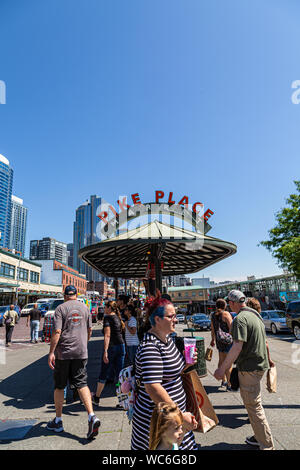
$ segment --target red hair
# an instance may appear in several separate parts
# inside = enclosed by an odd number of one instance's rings
[[[172,303],[170,300],[161,297],[161,293],[157,288],[156,293],[156,297],[154,298],[150,304],[149,309],[149,316],[159,307],[165,307],[168,305],[172,305]]]

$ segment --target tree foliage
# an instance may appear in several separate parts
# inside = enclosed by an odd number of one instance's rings
[[[296,188],[296,194],[291,194],[285,202],[289,205],[276,213],[275,217],[277,222],[276,226],[269,231],[269,240],[260,242],[260,244],[268,249],[277,260],[278,264],[283,268],[287,268],[291,273],[295,274],[298,279],[300,279],[300,181],[294,181]]]

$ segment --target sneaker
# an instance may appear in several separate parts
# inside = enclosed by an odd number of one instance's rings
[[[255,436],[250,436],[252,437],[247,437],[245,440],[246,443],[253,446],[257,446],[259,447],[260,445],[258,441],[256,440]]]
[[[62,432],[64,431],[63,427],[63,423],[61,419],[59,422],[56,422],[56,421],[55,417],[53,420],[48,422],[47,427],[49,430],[57,432],[57,433]]]
[[[97,436],[98,434],[98,430],[101,424],[99,419],[94,415],[93,416],[89,422],[88,423],[88,428],[87,439],[92,439],[92,438]]]
[[[221,387],[225,387],[229,384],[226,382],[222,381],[221,383]]]
[[[116,406],[116,409],[124,410],[124,408],[119,402]]]
[[[227,391],[232,391],[232,390],[231,386],[227,385]]]

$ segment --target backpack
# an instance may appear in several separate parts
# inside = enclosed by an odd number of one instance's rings
[[[8,312],[9,316],[10,317],[6,317],[5,320],[5,325],[10,326],[12,322],[12,318],[10,314],[10,312]]]
[[[133,415],[134,406],[138,396],[141,381],[135,377],[135,365],[131,365],[121,370],[119,376],[119,380],[116,386],[116,392],[119,403],[127,413],[126,412],[130,425]]]
[[[130,424],[133,416],[133,409],[138,395],[138,391],[139,385],[135,378],[135,366],[131,366],[121,369],[119,376],[119,380],[116,386],[116,392],[119,403],[127,413],[126,412]]]

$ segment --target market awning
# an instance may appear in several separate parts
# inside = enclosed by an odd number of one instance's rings
[[[82,248],[79,252],[79,257],[89,265],[107,277],[130,279],[144,279],[147,269],[150,251],[154,244],[159,247],[159,257],[163,264],[162,271],[162,276],[167,276],[197,272],[237,252],[237,247],[232,243],[178,227],[169,225],[156,220],[110,239]]]

